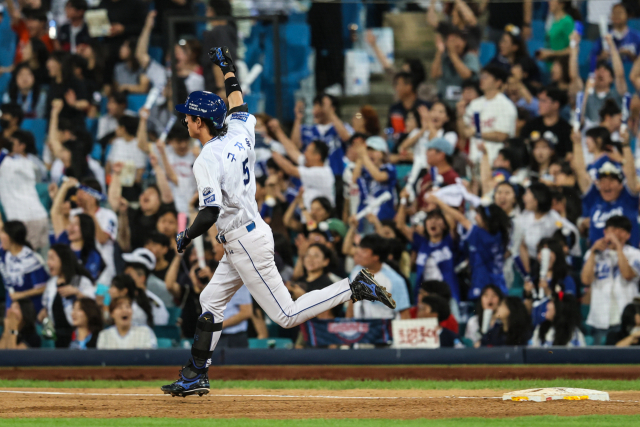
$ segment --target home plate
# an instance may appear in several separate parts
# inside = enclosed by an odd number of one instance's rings
[[[551,388],[541,388],[516,391],[503,394],[503,400],[514,401],[529,401],[540,402],[556,400],[586,400],[609,401],[609,394],[606,392],[594,390],[575,388],[570,388],[555,387]]]

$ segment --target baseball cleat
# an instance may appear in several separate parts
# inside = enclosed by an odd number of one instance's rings
[[[376,282],[372,274],[366,268],[361,270],[350,285],[352,293],[351,300],[354,302],[365,300],[372,301],[379,301],[391,309],[395,309],[396,303],[387,290]]]
[[[162,386],[161,389],[165,394],[171,394],[173,397],[178,396],[185,397],[191,395],[197,394],[201,396],[209,393],[210,387],[207,372],[202,373],[191,379],[185,377],[180,370],[180,378],[172,384]]]

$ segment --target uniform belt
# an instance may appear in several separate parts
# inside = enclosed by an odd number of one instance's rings
[[[224,234],[218,234],[216,237],[216,241],[221,244],[227,243],[238,239],[242,237],[252,231],[255,230],[256,226],[255,222],[252,221],[247,225],[234,230],[232,230]]]

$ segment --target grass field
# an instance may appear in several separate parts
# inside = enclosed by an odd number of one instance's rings
[[[569,387],[613,391],[623,391],[640,390],[640,380],[603,380],[587,379],[583,380],[569,379],[557,379],[555,380],[508,380],[454,381],[404,380],[385,381],[367,380],[362,381],[354,380],[331,381],[327,380],[289,380],[283,381],[261,380],[252,381],[246,380],[238,380],[230,381],[214,380],[210,382],[211,389],[269,389],[346,390],[356,389],[393,390],[513,390],[544,387]],[[172,381],[94,380],[41,381],[37,380],[0,380],[0,388],[16,388],[21,387],[44,388],[150,388],[158,387]]]
[[[85,419],[65,418],[13,419],[4,421],[2,426],[13,427],[40,427],[44,426],[59,427],[157,427],[165,426],[178,427],[323,427],[331,426],[350,427],[415,427],[428,425],[428,427],[543,427],[553,426],[574,427],[614,427],[639,425],[640,421],[640,416],[595,416],[567,417],[549,416],[494,419],[474,418],[461,418],[434,420],[427,420],[423,419],[413,420],[365,419],[322,420],[266,420],[244,419],[213,420],[175,419],[171,420],[163,419],[140,419],[136,418],[114,419]]]

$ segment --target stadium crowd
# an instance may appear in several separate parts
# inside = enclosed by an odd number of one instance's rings
[[[635,154],[640,120],[640,86],[640,33],[626,24],[639,13],[637,2],[588,1],[582,15],[567,2],[549,0],[543,48],[528,53],[534,6],[531,0],[509,3],[452,1],[443,5],[433,0],[423,16],[436,33],[434,56],[389,63],[372,32],[362,36],[376,54],[395,92],[395,102],[382,112],[363,104],[351,118],[341,115],[340,98],[329,94],[331,65],[318,64],[314,105],[296,102],[293,124],[256,112],[256,198],[261,214],[274,230],[276,265],[294,299],[368,268],[397,301],[396,310],[372,302],[351,303],[322,314],[319,318],[390,319],[438,317],[441,347],[530,346],[640,345],[640,263],[639,190]],[[218,17],[275,12],[256,2],[209,0],[205,13],[211,19],[199,40],[191,24],[180,24],[181,41],[170,47],[162,28],[163,16],[194,14],[193,0],[156,0],[152,6],[140,0],[6,0],[0,16],[16,35],[15,59],[0,72],[11,76],[1,107],[0,201],[3,211],[0,238],[0,270],[4,287],[0,349],[36,347],[117,349],[162,347],[166,330],[179,330],[177,342],[192,339],[200,310],[199,297],[224,253],[213,228],[204,240],[204,260],[192,244],[184,254],[176,253],[175,236],[196,215],[198,199],[191,167],[201,148],[173,116],[171,67],[149,54],[150,45],[174,53],[178,100],[195,90],[209,90],[224,95],[222,75],[207,59],[208,47],[227,45],[235,57],[240,53],[239,25]],[[243,286],[226,308],[220,347],[248,347],[248,338],[289,337],[299,349],[310,345],[304,332],[275,328]],[[91,37],[85,14],[93,9],[106,9],[111,26],[102,38]],[[39,150],[33,133],[20,127],[27,118],[47,120],[46,142]],[[134,112],[127,107],[130,95],[149,93],[156,101]],[[479,40],[495,42],[495,56],[482,67]],[[315,3],[308,13],[313,34],[322,24],[311,16],[328,12]],[[581,75],[579,57],[589,56],[589,78]],[[600,16],[609,16],[609,32],[600,35]],[[592,52],[580,52],[582,38],[592,40]],[[287,12],[305,2],[284,1],[281,6]]]

